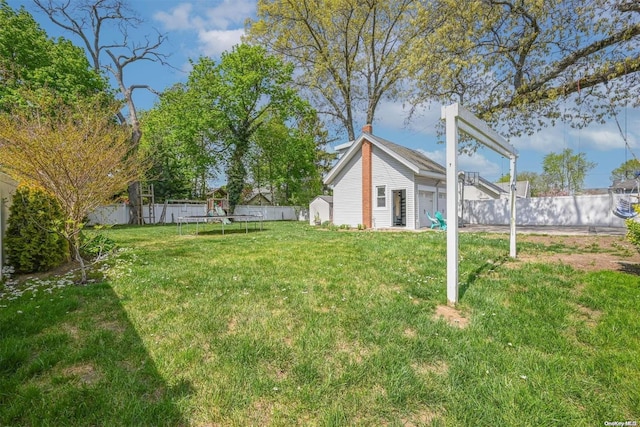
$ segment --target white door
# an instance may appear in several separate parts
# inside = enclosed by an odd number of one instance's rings
[[[420,190],[418,193],[418,208],[419,224],[420,228],[425,227],[431,227],[431,222],[427,216],[427,211],[432,217],[434,214],[433,204],[434,198],[434,193],[432,192]]]

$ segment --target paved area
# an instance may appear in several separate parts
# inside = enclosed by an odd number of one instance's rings
[[[516,229],[517,234],[531,234],[554,235],[605,235],[624,236],[627,230],[626,227],[611,227],[589,226],[517,226]],[[467,225],[459,228],[460,232],[480,232],[499,233],[510,234],[510,227],[507,225],[477,225]]]

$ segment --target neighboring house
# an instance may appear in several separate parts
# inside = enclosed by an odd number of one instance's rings
[[[253,189],[245,198],[244,205],[258,205],[262,206],[266,205],[270,206],[273,205],[273,200],[274,198],[272,193],[270,190],[263,188],[259,188],[257,189]]]
[[[464,200],[484,200],[504,198],[509,198],[509,183],[493,183],[479,176],[478,182],[474,184],[465,183],[464,190]],[[516,198],[530,198],[530,188],[529,181],[516,181]]]
[[[617,182],[609,188],[615,193],[632,194],[638,194],[640,191],[640,178],[636,179],[630,179],[623,181]]]
[[[531,198],[531,187],[530,183],[527,179],[526,181],[516,181],[516,198]],[[500,196],[504,198],[509,198],[510,184],[508,183],[495,183],[495,185],[503,189],[504,193]]]
[[[336,147],[341,155],[338,161],[325,178],[325,184],[333,186],[333,223],[337,225],[347,224],[353,227],[362,224],[369,228],[400,227],[413,230],[431,225],[426,213],[433,215],[435,211],[441,211],[446,218],[446,169],[419,152],[396,144],[373,135],[371,125],[366,125],[361,136],[352,142]]]
[[[323,196],[318,196],[313,200],[311,202],[309,206],[309,220],[311,225],[317,224],[321,224],[327,221],[329,222],[333,222],[333,197],[329,196],[321,195]]]
[[[7,225],[7,221],[9,213],[9,209],[11,202],[11,198],[16,188],[17,183],[7,175],[1,172],[0,173],[0,279],[2,279],[2,268],[4,265],[4,245],[3,238]]]

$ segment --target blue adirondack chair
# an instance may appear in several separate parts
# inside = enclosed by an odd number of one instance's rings
[[[439,221],[435,218],[430,216],[429,212],[426,212],[426,215],[431,222],[431,226],[429,227],[432,229],[441,227]]]
[[[442,215],[438,210],[435,214],[435,217],[437,220],[441,229],[445,231],[446,231],[447,228],[446,219],[444,219]]]

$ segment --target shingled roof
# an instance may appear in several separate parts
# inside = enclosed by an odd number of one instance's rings
[[[360,148],[365,139],[401,162],[411,169],[418,175],[425,174],[446,175],[446,168],[426,156],[418,151],[399,145],[369,133],[364,133],[349,145],[344,144],[340,147],[346,150],[344,154],[329,173],[325,179],[325,183],[328,184],[333,180],[348,161]]]
[[[437,163],[418,151],[402,146],[381,138],[372,135],[370,136],[400,156],[406,159],[417,166],[422,170],[438,172],[446,174],[446,168],[443,166]]]

